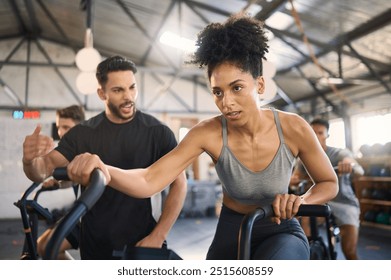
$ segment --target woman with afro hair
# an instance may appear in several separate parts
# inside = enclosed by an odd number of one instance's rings
[[[338,191],[337,178],[329,161],[313,131],[306,121],[298,115],[270,108],[260,108],[258,104],[258,95],[264,93],[265,83],[262,74],[262,61],[268,51],[267,38],[261,22],[247,16],[231,16],[225,23],[212,23],[199,33],[197,43],[198,48],[189,62],[205,67],[215,103],[222,114],[205,120],[194,126],[176,148],[148,168],[125,170],[106,165],[96,155],[84,154],[77,157],[68,167],[68,174],[72,180],[84,184],[88,183],[90,174],[94,168],[102,169],[110,185],[120,191],[136,197],[148,197],[162,190],[195,160],[201,153],[206,152],[214,162],[216,170],[223,187],[223,204],[214,238],[207,254],[207,259],[236,259],[238,254],[237,249],[239,228],[244,215],[263,205],[272,205],[275,217],[257,222],[253,229],[251,259],[309,259],[309,244],[297,219],[293,219],[301,204],[323,204],[335,197]],[[314,182],[313,186],[302,196],[288,194],[289,181],[296,158],[300,158]]]

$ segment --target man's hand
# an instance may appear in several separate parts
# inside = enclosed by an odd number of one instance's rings
[[[346,158],[341,161],[338,162],[338,174],[340,175],[344,174],[348,174],[352,173],[353,169],[353,168],[355,164],[354,162],[347,158]]]
[[[31,135],[26,136],[23,145],[23,165],[27,165],[31,164],[34,159],[41,157],[47,154],[54,149],[54,142],[52,138],[48,136],[41,135],[41,125],[37,125],[34,131]]]
[[[59,188],[59,182],[52,177],[48,177],[47,179],[43,181],[42,186],[42,187],[47,188]]]

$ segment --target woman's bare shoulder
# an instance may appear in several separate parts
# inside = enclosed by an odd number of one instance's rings
[[[310,128],[308,122],[302,117],[295,113],[282,111],[278,111],[281,124],[284,130],[295,135],[296,136],[304,134],[302,133],[306,134],[306,131]]]
[[[221,116],[218,116],[207,119],[201,121],[193,127],[190,130],[186,136],[183,141],[187,143],[192,143],[191,146],[199,148],[206,152],[213,157],[216,157],[218,153],[221,149],[222,142],[221,138],[222,132]]]
[[[278,111],[281,125],[283,132],[284,137],[293,154],[298,156],[299,151],[302,150],[303,146],[314,138],[313,131],[307,121],[302,117],[295,113],[280,111]]]
[[[198,131],[203,130],[203,131],[210,130],[214,131],[216,129],[221,128],[221,120],[222,116],[214,116],[216,117],[209,118],[202,120],[196,125],[192,128],[192,130],[195,129]]]

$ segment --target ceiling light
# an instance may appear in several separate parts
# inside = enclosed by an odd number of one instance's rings
[[[294,21],[292,17],[284,13],[277,11],[271,16],[267,19],[266,19],[265,23],[269,26],[276,29],[283,30],[287,28],[288,26],[292,25]]]
[[[80,72],[77,77],[76,80],[76,86],[79,91],[83,94],[91,94],[97,92],[98,84],[96,77],[94,72]]]
[[[159,39],[161,43],[187,52],[193,52],[196,50],[195,41],[180,36],[172,32],[168,31],[166,31],[161,35],[160,39]]]
[[[99,53],[96,49],[93,48],[93,43],[92,32],[90,28],[87,28],[85,38],[85,47],[78,51],[76,55],[75,60],[77,67],[82,71],[86,72],[90,72],[95,71],[97,66],[100,62],[101,61],[101,57]]]
[[[318,84],[321,85],[326,86],[331,84],[338,85],[345,83],[343,82],[345,81],[341,78],[325,77],[323,77],[318,80]]]

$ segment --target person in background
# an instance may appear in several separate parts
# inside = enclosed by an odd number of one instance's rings
[[[77,156],[66,168],[71,179],[84,184],[88,183],[92,171],[99,167],[104,173],[111,187],[119,191],[138,197],[148,197],[161,190],[192,163],[203,152],[207,153],[215,164],[216,170],[223,187],[223,204],[214,238],[207,254],[207,259],[236,259],[238,255],[237,249],[239,229],[244,216],[262,205],[272,205],[274,212],[274,218],[257,221],[253,231],[251,259],[309,259],[309,243],[297,219],[293,219],[301,204],[322,204],[332,199],[338,192],[337,177],[327,157],[309,124],[298,115],[269,108],[259,108],[258,101],[265,88],[265,82],[262,75],[262,60],[268,51],[267,38],[262,22],[246,16],[232,16],[224,23],[212,23],[199,33],[197,43],[198,48],[190,62],[207,67],[207,75],[215,103],[222,114],[202,121],[193,127],[175,149],[151,165],[137,169],[126,169],[114,167],[105,159],[93,153],[87,153]],[[288,194],[289,181],[296,157],[302,160],[314,180],[314,185],[303,195]]]
[[[82,106],[74,105],[72,105],[67,107],[59,109],[56,112],[56,126],[58,135],[60,139],[73,127],[81,122],[85,120],[85,114],[84,110]]]
[[[135,76],[137,69],[133,62],[121,56],[113,56],[104,60],[98,65],[96,75],[99,85],[97,92],[99,97],[105,103],[105,110],[96,116],[73,128],[63,136],[56,148],[48,153],[48,149],[52,146],[52,140],[48,137],[40,134],[40,127],[36,128],[32,134],[26,137],[23,146],[23,166],[26,176],[34,181],[41,181],[57,167],[64,167],[79,154],[87,152],[97,154],[108,164],[126,169],[147,167],[173,149],[177,144],[174,134],[169,128],[154,117],[136,109],[136,102],[138,95],[137,85]],[[150,198],[139,199],[123,193],[110,187],[105,188],[103,195],[92,208],[81,220],[80,243],[80,259],[116,259],[112,251],[122,251],[126,245],[129,249],[133,246],[162,248],[166,246],[166,237],[177,218],[183,205],[186,193],[186,180],[184,172],[178,172],[174,178],[165,186],[170,188],[158,221],[152,215],[153,211]],[[139,184],[140,188],[146,187]]]
[[[310,124],[316,135],[322,147],[338,175],[339,189],[337,196],[328,203],[336,223],[340,230],[341,246],[346,259],[351,260],[358,259],[357,250],[357,244],[359,235],[360,215],[360,205],[353,188],[352,183],[353,176],[360,176],[364,174],[364,170],[354,158],[352,152],[347,149],[342,149],[334,147],[328,146],[326,142],[329,135],[329,121],[319,118],[315,118]],[[296,184],[301,180],[306,179],[310,180],[304,167],[299,162],[293,173],[291,184]],[[310,236],[309,223],[309,219],[302,217],[302,225],[307,235]]]
[[[85,114],[84,110],[82,106],[72,105],[67,107],[56,110],[56,126],[58,135],[60,139],[72,128],[81,122],[85,120]],[[79,245],[79,226],[76,226],[71,232],[64,240],[61,245],[59,249],[58,259],[73,259],[71,255],[66,251],[72,249],[78,249]],[[49,228],[43,232],[43,233],[37,240],[37,253],[42,257],[45,252],[47,243],[53,231],[53,228]],[[49,187],[61,183],[63,188],[67,187],[63,185],[72,182],[58,182],[53,179],[51,180],[46,180],[43,185],[45,187]],[[74,187],[75,195],[77,194],[77,187],[72,184],[69,184],[69,187]]]

